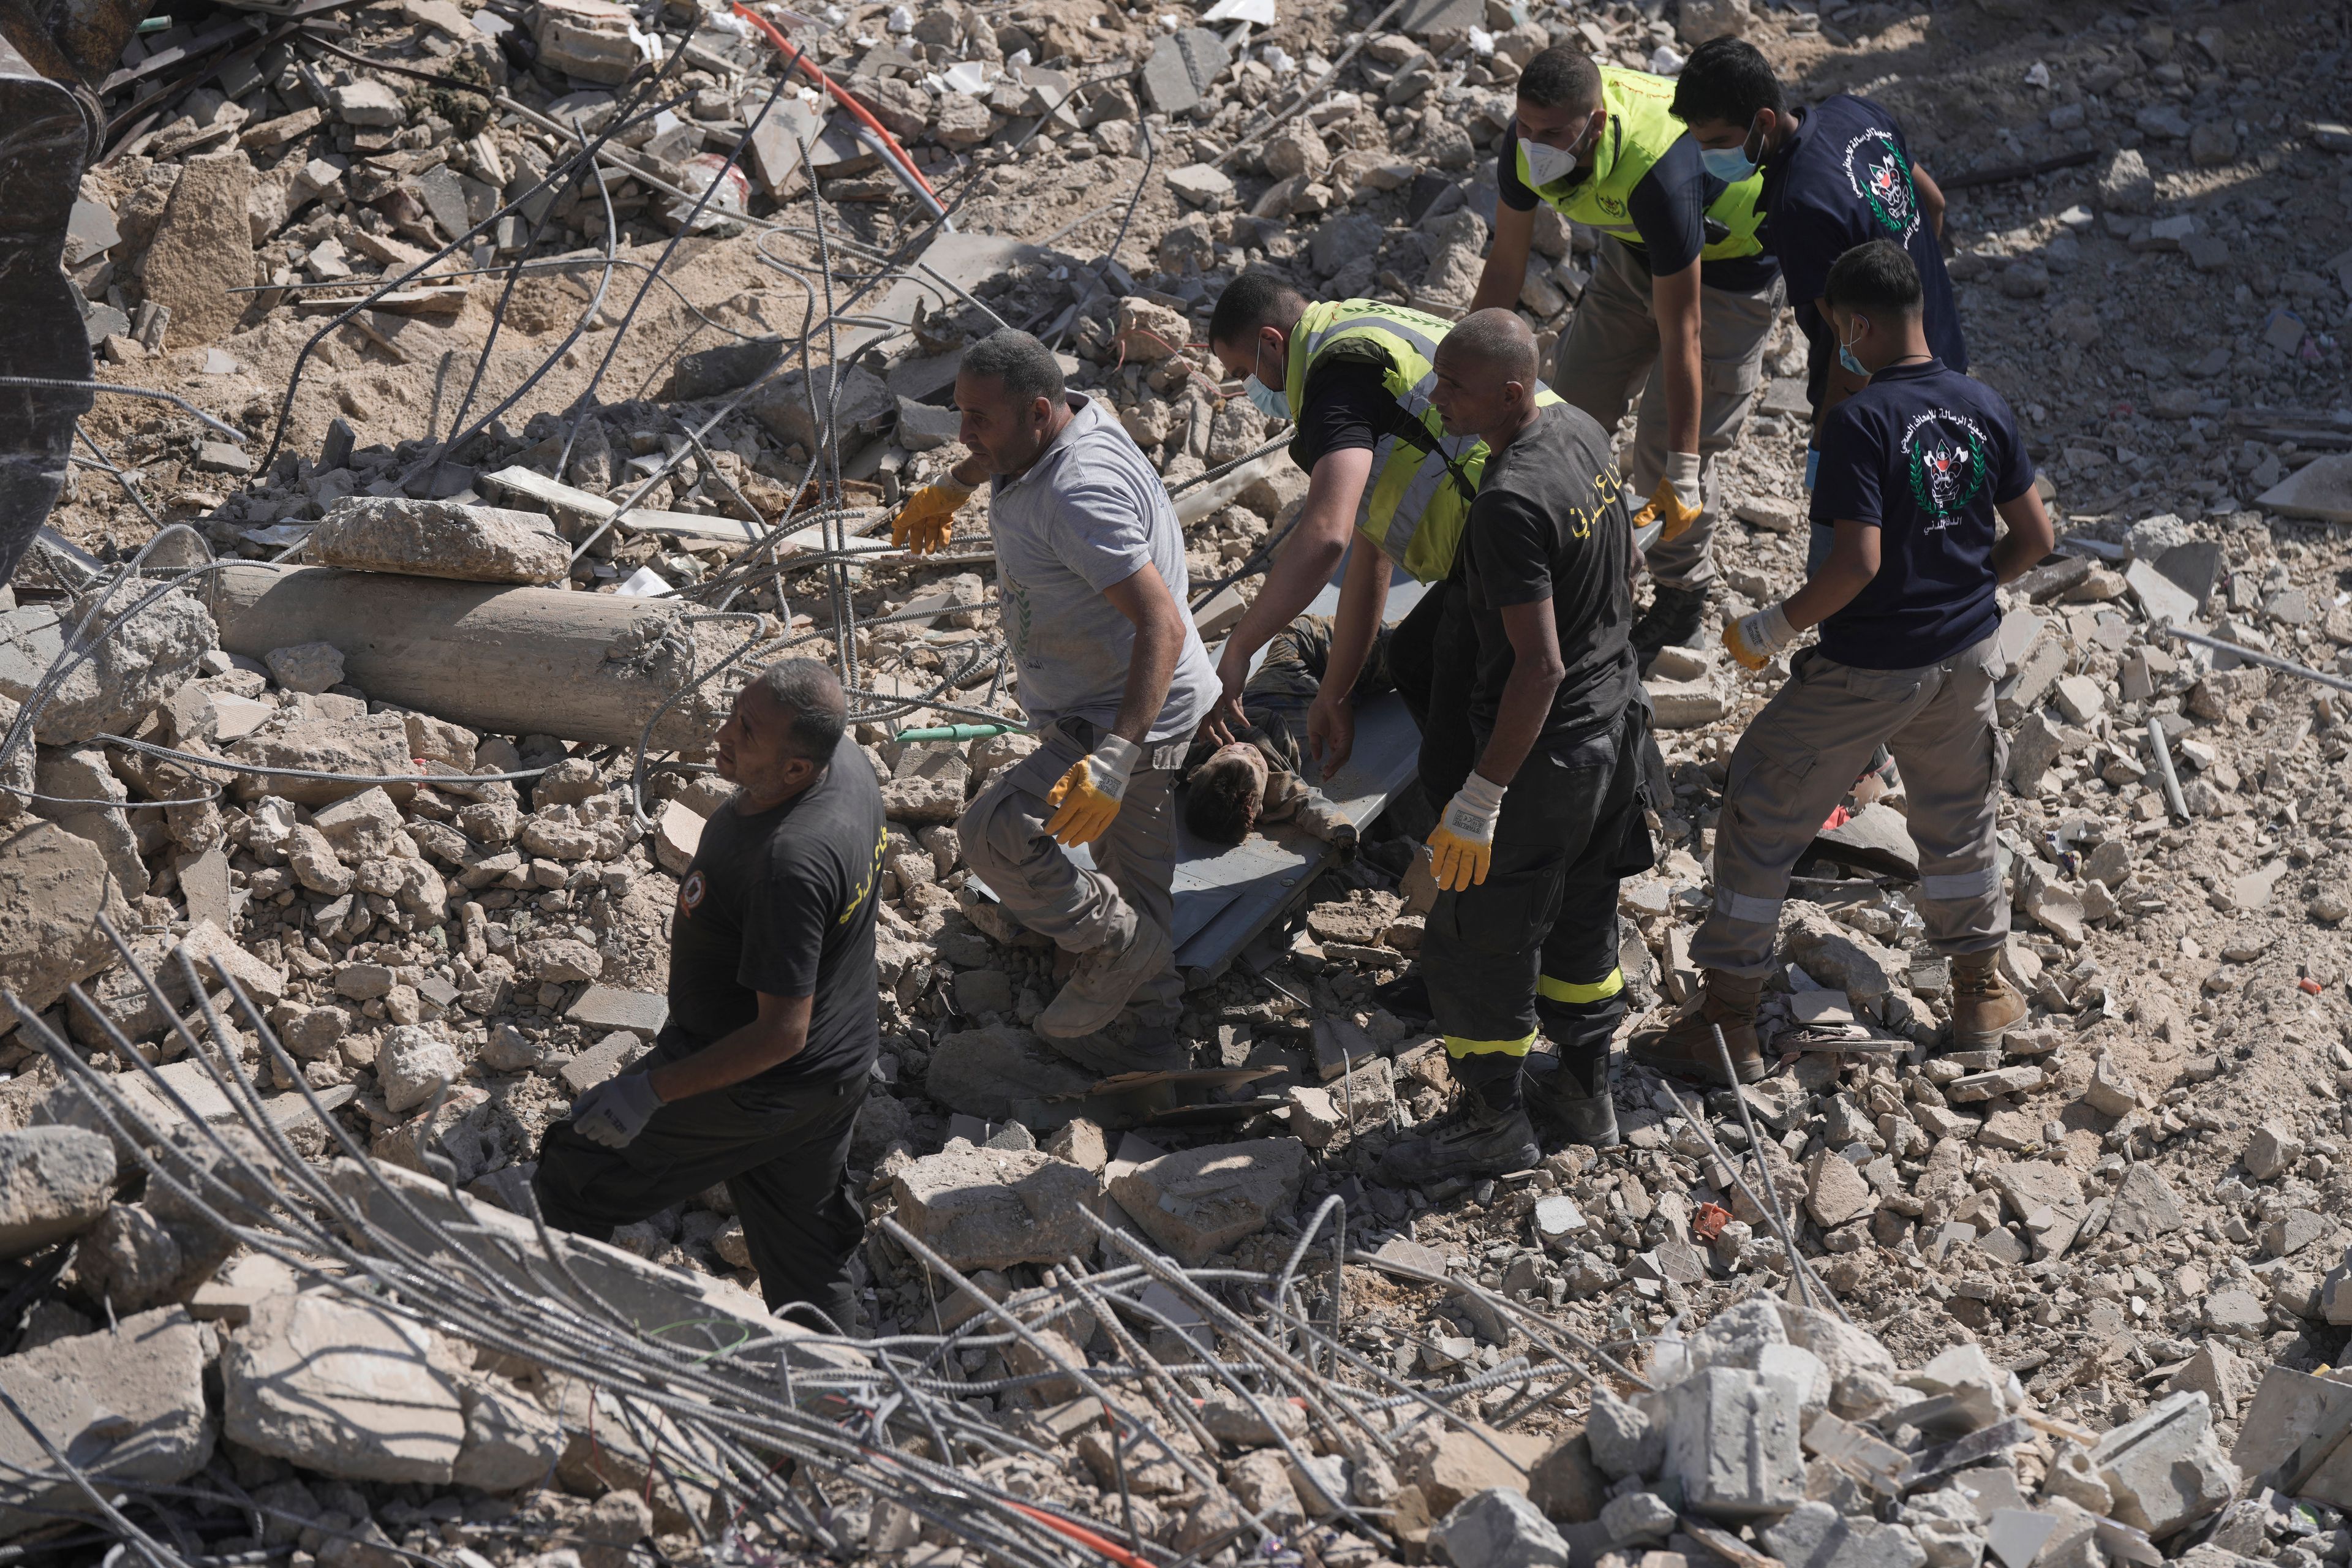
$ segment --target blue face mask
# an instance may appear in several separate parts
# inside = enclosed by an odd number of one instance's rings
[[[1253,374],[1244,381],[1244,393],[1254,405],[1269,419],[1289,420],[1292,416],[1286,391],[1268,386],[1260,379],[1255,369],[1255,355],[1263,353],[1262,340],[1255,347]]]
[[[1702,149],[1700,154],[1704,167],[1709,174],[1728,184],[1737,184],[1752,176],[1760,165],[1747,154],[1748,142],[1754,136],[1751,125],[1750,135],[1737,148]]]
[[[1867,380],[1873,374],[1852,353],[1852,342],[1858,342],[1861,333],[1857,332],[1854,339],[1841,342],[1838,353],[1839,364],[1850,374]]]

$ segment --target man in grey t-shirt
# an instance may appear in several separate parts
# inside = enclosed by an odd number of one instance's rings
[[[1157,473],[1103,405],[1066,392],[1055,358],[1034,337],[1007,329],[965,350],[955,389],[963,442],[972,454],[951,477],[967,488],[992,475],[991,527],[1000,574],[1001,623],[1015,668],[1017,699],[1041,736],[1039,751],[995,778],[970,805],[958,824],[966,861],[1012,915],[1076,959],[1068,979],[1036,1023],[1037,1032],[1076,1060],[1106,1071],[1189,1068],[1189,1051],[1173,1034],[1183,988],[1172,963],[1173,773],[1220,688],[1186,605],[1188,581],[1181,527]],[[1089,870],[1064,851],[1087,844],[1095,868]],[[1108,1033],[1131,1003],[1136,1029]]]

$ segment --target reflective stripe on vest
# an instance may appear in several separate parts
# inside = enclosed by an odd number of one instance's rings
[[[1521,181],[1567,217],[1637,246],[1643,243],[1630,217],[1630,193],[1686,129],[1669,110],[1675,84],[1667,79],[1618,68],[1601,68],[1608,120],[1595,153],[1596,166],[1590,177],[1567,179],[1538,188],[1529,176],[1524,144],[1519,147],[1517,170]],[[1730,231],[1725,238],[1706,244],[1700,254],[1705,261],[1760,254],[1759,200],[1762,177],[1760,172],[1726,187],[1706,209],[1706,216]]]
[[[1305,411],[1305,386],[1316,366],[1329,358],[1356,358],[1382,365],[1383,384],[1402,411],[1423,429],[1420,445],[1390,432],[1379,436],[1372,449],[1371,470],[1355,512],[1354,528],[1394,563],[1423,583],[1439,582],[1448,575],[1487,454],[1484,442],[1475,437],[1447,437],[1442,416],[1431,401],[1435,348],[1453,324],[1441,318],[1402,307],[1355,300],[1309,304],[1293,331],[1294,343],[1304,343],[1306,353],[1291,352],[1285,382],[1292,409]],[[1547,405],[1560,400],[1539,382],[1537,401]]]

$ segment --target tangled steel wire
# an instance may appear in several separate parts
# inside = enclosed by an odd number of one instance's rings
[[[195,1017],[174,1025],[179,1043],[234,1112],[215,1126],[94,1007],[120,1073],[103,1071],[26,1011],[23,1025],[117,1146],[131,1149],[149,1184],[247,1249],[279,1260],[305,1283],[588,1385],[612,1430],[644,1436],[647,1482],[677,1500],[714,1561],[776,1561],[795,1552],[848,1552],[847,1502],[863,1501],[866,1531],[959,1542],[1004,1563],[1181,1568],[1234,1543],[1257,1563],[1302,1563],[1314,1537],[1341,1531],[1390,1550],[1391,1520],[1313,1455],[1395,1460],[1404,1428],[1423,1419],[1489,1438],[1474,1418],[1496,1387],[1516,1391],[1506,1423],[1591,1381],[1595,1364],[1636,1386],[1642,1380],[1555,1321],[1482,1288],[1347,1250],[1341,1200],[1328,1198],[1278,1269],[1186,1268],[1096,1215],[1102,1265],[1075,1257],[1000,1301],[891,1217],[879,1228],[967,1320],[949,1331],[871,1337],[811,1330],[747,1310],[713,1311],[694,1280],[465,1196],[447,1161],[420,1146],[430,1178],[376,1163],[331,1114],[234,977],[205,974],[184,948],[173,953]],[[1490,1372],[1438,1388],[1407,1385],[1348,1343],[1342,1258],[1475,1295],[1527,1335],[1529,1350]],[[71,1458],[0,1388],[0,1411],[37,1439],[45,1465],[0,1464],[0,1504],[37,1499],[153,1568],[200,1568],[211,1563],[184,1510],[207,1504],[257,1520],[253,1499],[112,1475],[104,1454]],[[1255,1413],[1294,1466],[1314,1522],[1287,1531],[1232,1500],[1225,1524],[1179,1551],[1136,1529],[1130,1470],[1171,1464],[1202,1497],[1221,1497],[1211,1436],[1188,1391],[1203,1383]],[[1023,1486],[1002,1460],[1062,1468],[1057,1454],[965,1401],[1044,1385],[1097,1402],[1117,1468],[1118,1519],[1097,1519]],[[293,1085],[328,1132],[326,1162],[305,1160],[265,1104],[256,1073],[265,1068]],[[167,1017],[181,1014],[111,923],[105,924],[123,963]],[[226,990],[233,1031],[207,997],[207,980]],[[1311,1276],[1329,1300],[1319,1321],[1308,1304]],[[986,1379],[971,1372],[1001,1365],[1031,1369]],[[1069,1354],[1082,1334],[1096,1352]],[[154,1125],[157,1102],[175,1123]]]

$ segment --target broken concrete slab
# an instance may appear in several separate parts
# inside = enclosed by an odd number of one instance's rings
[[[2256,498],[2255,506],[2291,516],[2314,518],[2335,522],[2352,522],[2352,453],[2336,453],[2316,458]]]
[[[2147,1240],[2181,1229],[2189,1222],[2181,1199],[2159,1171],[2144,1161],[2130,1166],[2113,1197],[2108,1218],[2109,1227],[2132,1239]]]
[[[36,720],[35,739],[45,746],[83,745],[102,734],[131,734],[164,700],[194,673],[196,661],[217,644],[215,622],[203,603],[184,590],[167,595],[100,640],[90,657],[66,675]],[[24,605],[0,611],[0,696],[25,702],[46,678],[62,650],[64,637],[93,605],[87,599],[74,603]]]
[[[1680,1479],[1686,1509],[1717,1519],[1741,1520],[1784,1513],[1805,1498],[1804,1467],[1800,1444],[1800,1391],[1780,1377],[1727,1367],[1707,1367],[1673,1385],[1659,1396],[1666,1445],[1661,1474]]]
[[[204,1384],[212,1331],[195,1323],[183,1308],[173,1306],[124,1318],[112,1327],[59,1340],[0,1360],[0,1383],[47,1440],[99,1479],[173,1485],[202,1470],[215,1453],[215,1430],[207,1412]],[[12,1474],[5,1491],[11,1506],[0,1506],[0,1540],[56,1524],[58,1512],[79,1512],[88,1500],[69,1479],[25,1483],[24,1471],[49,1472],[50,1461],[19,1421],[0,1421],[0,1461]]]
[[[596,984],[591,985],[565,1010],[565,1019],[601,1033],[627,1029],[649,1044],[667,1024],[669,1009],[666,995]]]
[[[1110,1183],[1110,1193],[1147,1235],[1189,1267],[1200,1267],[1211,1257],[1265,1229],[1276,1214],[1287,1215],[1296,1204],[1307,1162],[1307,1151],[1297,1138],[1277,1138],[1208,1146],[1161,1156],[1118,1173]]]
[[[78,1127],[37,1126],[0,1132],[0,1259],[22,1257],[85,1229],[107,1212],[118,1168],[112,1145],[105,1137]]]
[[[2114,1517],[2159,1541],[2229,1502],[2240,1479],[2237,1468],[2221,1450],[2212,1429],[2210,1402],[2204,1393],[2192,1390],[2169,1394],[2143,1415],[2106,1434],[2090,1454],[2092,1465],[2112,1493]]]
[[[222,1357],[223,1433],[243,1446],[345,1480],[449,1482],[466,1435],[457,1367],[436,1363],[433,1334],[419,1323],[357,1298],[325,1290],[310,1290],[262,1302]]]
[[[1042,1117],[1045,1101],[1086,1095],[1099,1078],[1055,1052],[1029,1031],[1010,1024],[943,1035],[935,1042],[926,1081],[928,1095],[953,1110],[991,1121]]]
[[[1866,1518],[1845,1518],[1826,1502],[1806,1501],[1794,1508],[1786,1518],[1760,1533],[1764,1547],[1789,1568],[1925,1568],[1927,1554],[1908,1530],[1900,1525],[1882,1524]]]
[[[570,548],[543,515],[484,506],[397,497],[354,496],[337,502],[311,531],[306,549],[307,558],[329,567],[491,584],[551,584],[565,580],[571,569]]]
[[[19,1009],[36,1015],[56,1005],[69,986],[100,973],[115,963],[116,952],[98,922],[102,915],[122,929],[135,923],[98,847],[56,825],[38,820],[23,823],[0,840],[0,988],[15,995]]]
[[[1081,1167],[1035,1151],[953,1148],[913,1162],[893,1178],[892,1188],[899,1223],[958,1269],[1009,1268],[1020,1263],[1057,1263],[1073,1254],[1087,1256],[1096,1245],[1097,1232],[1078,1211],[1101,1212],[1101,1178]]]
[[[1482,1491],[1461,1502],[1429,1531],[1431,1542],[1443,1547],[1448,1561],[1459,1564],[1479,1564],[1483,1568],[1567,1568],[1570,1559],[1568,1544],[1538,1507],[1518,1490],[1498,1488]]]

